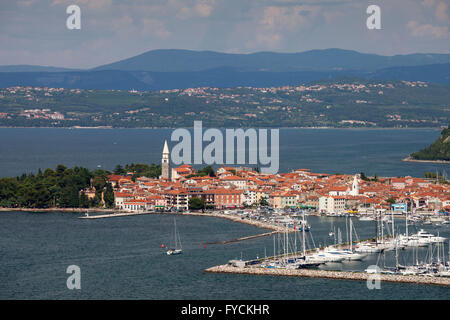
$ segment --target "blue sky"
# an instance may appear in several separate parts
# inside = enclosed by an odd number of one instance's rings
[[[415,53],[450,53],[450,0],[305,0],[301,1],[291,0],[0,0],[0,65],[22,64],[45,65],[80,68],[88,68],[130,57],[153,49],[170,48],[217,51],[235,53],[245,53],[261,51],[296,52],[314,49],[340,48],[387,55]],[[66,25],[66,7],[76,3],[81,9],[81,30],[67,30]],[[368,30],[366,26],[366,9],[371,3],[381,7],[381,30]]]

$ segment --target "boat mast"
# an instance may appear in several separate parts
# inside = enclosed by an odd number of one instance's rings
[[[395,244],[395,249],[396,265],[396,271],[398,271],[399,270],[398,253],[397,241],[394,238]]]
[[[302,241],[303,251],[303,255],[306,259],[306,255],[305,238],[305,216],[303,211],[302,229]]]
[[[297,233],[298,229],[296,227],[294,223],[294,251],[296,255],[297,251]]]
[[[392,223],[392,236],[395,242],[395,232],[394,219],[394,215],[392,210],[391,209]]]
[[[175,249],[177,249],[177,235],[176,224],[176,220],[174,217],[174,236],[175,244],[174,242],[175,246]]]
[[[346,225],[346,239],[347,243],[349,241],[348,226],[348,219],[347,215],[345,219]]]
[[[350,227],[350,239],[349,248],[350,252],[353,252],[352,239],[352,220],[350,217],[349,221]]]
[[[273,237],[273,250],[274,248],[273,252],[273,256],[275,260],[276,254],[276,243],[275,234]]]
[[[406,234],[406,238],[408,242],[408,208],[406,207],[405,222]]]

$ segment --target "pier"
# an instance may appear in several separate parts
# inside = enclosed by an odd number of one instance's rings
[[[314,269],[283,269],[269,268],[247,267],[235,267],[227,265],[219,265],[205,270],[206,273],[218,273],[241,274],[258,275],[281,276],[317,278],[364,281],[366,281],[374,278],[374,274],[369,274],[362,272],[336,271],[330,271]],[[450,278],[440,277],[431,277],[404,275],[376,274],[377,278],[381,280],[381,281],[403,283],[420,284],[433,285],[450,286]]]
[[[251,239],[268,236],[273,235],[279,233],[278,231],[271,231],[273,232],[269,232],[255,235],[238,238],[236,239],[228,240],[213,242],[204,243],[204,245],[226,244],[229,243],[237,242]]]
[[[291,228],[286,228],[285,226],[277,225],[268,222],[258,221],[233,215],[229,215],[216,212],[199,213],[185,212],[180,215],[200,216],[204,216],[220,218],[230,220],[235,222],[242,223],[255,226],[263,229],[267,229],[279,232],[294,232],[295,230]]]
[[[116,217],[133,216],[139,215],[154,214],[154,212],[126,212],[122,213],[116,213],[99,215],[95,215],[89,216],[90,215],[78,217],[80,219],[100,219]]]

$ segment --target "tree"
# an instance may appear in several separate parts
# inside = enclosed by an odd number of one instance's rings
[[[110,208],[114,207],[114,192],[111,184],[107,182],[104,194],[105,207]]]
[[[195,210],[204,209],[205,207],[205,203],[204,199],[197,197],[193,197],[189,199],[189,209]]]
[[[122,175],[126,174],[126,172],[124,168],[120,165],[117,165],[114,170],[114,174],[118,175]]]
[[[386,202],[392,204],[390,205],[395,204],[396,201],[395,200],[393,197],[389,197],[391,198],[386,199]]]
[[[88,198],[84,192],[82,192],[80,196],[79,203],[80,208],[89,208],[90,204],[89,198]]]
[[[365,181],[370,181],[370,179],[366,176],[364,172],[361,172],[360,175],[361,179]]]
[[[269,204],[266,197],[262,197],[261,199],[260,197],[259,206],[269,206]]]

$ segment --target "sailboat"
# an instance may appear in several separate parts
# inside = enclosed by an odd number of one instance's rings
[[[173,255],[180,254],[182,253],[181,242],[179,238],[179,235],[176,226],[176,221],[174,217],[174,232],[175,248],[172,248],[167,251],[167,255]]]

